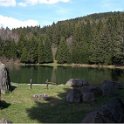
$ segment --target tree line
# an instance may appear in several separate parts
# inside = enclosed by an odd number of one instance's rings
[[[94,14],[87,16],[58,22],[41,28],[40,26],[12,29],[11,32],[8,28],[6,29],[1,29],[0,31],[0,56],[3,57],[16,59],[20,59],[21,62],[26,63],[50,63],[54,61],[54,58],[59,63],[75,63],[98,64],[116,64],[123,65],[124,63],[124,12],[110,12],[106,13]],[[9,31],[10,33],[5,33]]]

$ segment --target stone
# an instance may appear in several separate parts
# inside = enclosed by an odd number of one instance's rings
[[[51,97],[49,95],[45,94],[35,94],[31,97],[35,100],[47,100]]]
[[[105,110],[104,111],[106,110],[110,112],[112,116],[115,123],[120,123],[124,122],[124,104],[120,98],[114,98],[109,101],[109,102],[102,106],[102,107],[101,111]],[[109,116],[109,115],[110,114],[106,115]]]
[[[0,89],[2,94],[5,93],[10,90],[11,86],[10,81],[9,72],[7,68],[6,69],[5,65],[0,62]]]
[[[114,82],[109,80],[104,80],[101,86],[101,88],[103,96],[110,96],[115,95],[115,93],[117,89],[117,87],[116,87]]]
[[[115,88],[120,89],[124,89],[124,88],[123,84],[119,82],[115,82],[113,81]]]
[[[82,95],[83,102],[91,102],[95,101],[95,97],[93,92],[84,92]]]
[[[112,99],[108,102],[96,110],[91,112],[86,115],[82,121],[82,123],[123,123],[124,121],[124,105],[121,99],[117,98],[114,98]]]
[[[102,92],[100,88],[95,86],[92,86],[88,85],[90,86],[85,86],[82,88],[81,89],[83,102],[91,102],[95,101],[96,97],[97,96],[101,96],[102,94]]]
[[[71,87],[82,87],[90,84],[87,82],[87,81],[79,79],[71,79],[67,81],[66,84],[67,85]]]
[[[84,86],[82,89],[82,93],[87,92],[91,92],[95,95],[93,96],[101,96],[102,95],[102,91],[100,87],[90,85],[88,86]]]
[[[81,89],[71,89],[68,93],[66,97],[66,101],[70,103],[78,103],[82,102],[82,94],[80,90]]]
[[[83,102],[90,102],[95,101],[95,96],[93,91],[92,90],[93,87],[91,86],[85,86],[81,89]]]

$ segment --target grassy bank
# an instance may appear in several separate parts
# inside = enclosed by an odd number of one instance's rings
[[[45,85],[35,85],[31,90],[27,84],[13,84],[15,85],[15,89],[10,93],[3,95],[2,96],[2,102],[4,101],[3,107],[0,111],[0,118],[4,118],[9,120],[15,123],[19,122],[22,123],[22,122],[29,123],[36,123],[38,122],[43,123],[54,122],[52,123],[62,122],[66,122],[70,123],[75,122],[81,122],[81,121],[86,113],[93,110],[105,102],[110,98],[108,97],[98,97],[94,103],[92,103],[70,104],[65,102],[65,97],[69,89],[70,88],[64,85],[50,85],[48,90]],[[33,94],[44,94],[44,93],[52,97],[48,101],[42,100],[35,101],[32,97]],[[124,99],[124,90],[120,90],[119,92],[120,96]]]

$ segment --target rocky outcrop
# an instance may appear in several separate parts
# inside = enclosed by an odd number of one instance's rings
[[[80,90],[78,89],[73,89],[69,91],[66,97],[66,101],[70,103],[78,103],[82,102],[82,95]]]
[[[82,95],[83,102],[89,102],[87,103],[95,101],[95,97],[93,92],[84,92]]]
[[[71,79],[67,81],[66,84],[67,85],[71,87],[81,87],[89,85],[89,83],[87,81],[79,79]]]
[[[122,83],[115,82],[110,80],[104,80],[101,86],[101,91],[102,89],[103,96],[110,96],[115,95],[115,94],[117,90],[117,89],[121,89],[124,87],[120,84]]]
[[[75,103],[76,101],[76,103],[85,102],[89,103],[95,101],[96,97],[99,96],[112,96],[116,95],[117,92],[115,92],[119,89],[122,89],[123,87],[124,86],[120,83],[108,80],[102,81],[104,82],[100,85],[102,86],[98,86],[88,85],[90,84],[86,81],[78,79],[71,79],[67,81],[66,85],[70,86],[71,88],[71,89],[68,93],[66,97],[66,101],[71,103]]]
[[[93,96],[101,96],[102,95],[102,91],[100,87],[90,85],[88,86],[84,86],[82,89],[82,94],[87,92],[91,92],[95,95]]]
[[[85,86],[81,89],[83,102],[91,102],[95,101],[95,98],[96,94],[101,94],[99,90],[96,86]]]
[[[123,123],[124,121],[124,105],[121,99],[117,98],[114,98],[112,99],[104,105],[96,110],[92,112],[88,113],[82,121],[82,123]]]
[[[8,70],[5,66],[5,65],[0,62],[0,87],[1,93],[4,93],[10,90],[11,84],[10,83],[10,79]]]
[[[95,87],[91,87],[87,81],[78,79],[71,79],[67,81],[66,85],[70,86],[72,88],[68,93],[66,97],[66,101],[70,103],[76,103],[87,102],[91,102],[95,101],[95,93],[97,93],[98,89]]]

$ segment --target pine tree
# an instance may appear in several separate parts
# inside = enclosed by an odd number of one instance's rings
[[[63,64],[64,63],[68,63],[72,60],[69,59],[71,59],[70,56],[71,58],[70,54],[71,55],[69,51],[69,49],[66,42],[64,38],[61,38],[60,44],[59,45],[57,49],[56,58],[57,62]]]
[[[24,49],[23,47],[21,57],[21,62],[26,63],[28,63],[28,51],[25,47]]]
[[[36,63],[37,61],[37,55],[38,57],[37,52],[37,40],[34,36],[30,41],[29,39],[28,50],[28,62],[31,63]]]
[[[45,49],[43,43],[43,41],[39,41],[38,48],[38,63],[44,63],[45,61]]]
[[[48,37],[47,36],[44,43],[44,47],[45,57],[45,61],[46,63],[50,63],[53,62],[53,58],[52,51],[51,44]]]

